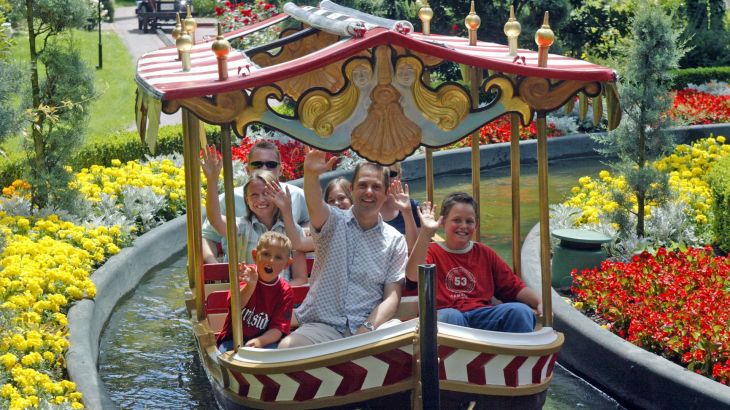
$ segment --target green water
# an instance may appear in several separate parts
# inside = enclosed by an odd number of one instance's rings
[[[512,262],[511,249],[512,244],[511,235],[511,180],[509,167],[486,171],[481,173],[480,194],[481,242],[495,249],[511,267]],[[577,180],[584,175],[595,175],[599,171],[606,168],[599,158],[582,158],[549,162],[549,203],[562,202],[570,192],[572,187],[578,185]],[[521,242],[538,220],[538,189],[536,164],[522,166],[520,182],[521,224]],[[460,191],[471,193],[471,174],[439,176],[435,184],[434,200],[439,206],[444,197],[450,193]],[[426,200],[425,180],[409,181],[411,196],[420,201]]]

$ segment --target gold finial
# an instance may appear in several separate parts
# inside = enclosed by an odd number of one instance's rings
[[[549,13],[547,10],[544,15],[544,19],[543,24],[540,29],[539,28],[535,34],[535,41],[538,46],[538,67],[546,67],[547,65],[549,47],[554,43],[555,36],[549,25]]]
[[[182,32],[182,25],[181,21],[180,14],[178,11],[176,14],[176,23],[175,27],[172,31],[171,35],[173,39],[173,40],[177,41],[177,40],[180,36]],[[178,54],[178,60],[182,59],[181,58],[180,54]]]
[[[418,16],[422,23],[422,33],[427,36],[430,35],[430,23],[433,17],[433,11],[428,3],[428,0],[424,0],[423,6],[419,9]]]
[[[473,46],[477,45],[477,31],[481,24],[481,20],[475,11],[475,4],[474,0],[471,0],[471,9],[469,15],[465,19],[465,25],[468,31],[469,39],[469,44]]]
[[[211,48],[217,59],[218,67],[219,80],[223,81],[228,78],[227,55],[229,54],[231,47],[229,42],[224,37],[221,23],[217,23],[218,34],[215,41],[212,44]]]
[[[197,23],[193,18],[191,12],[191,7],[188,3],[187,8],[187,15],[183,22],[183,26],[184,30],[188,32],[192,38],[193,44],[195,41],[195,32],[197,28]]]
[[[190,55],[190,51],[193,45],[193,42],[191,37],[187,31],[183,31],[176,41],[176,46],[180,54],[182,62],[182,67],[183,71],[190,71],[191,67]]]
[[[510,16],[508,20],[504,26],[504,34],[508,37],[509,53],[510,56],[516,56],[518,47],[518,38],[521,32],[521,26],[519,22],[515,17],[514,6],[513,4],[510,8]]]

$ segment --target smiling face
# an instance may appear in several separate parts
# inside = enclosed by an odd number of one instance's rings
[[[388,178],[385,174],[388,169],[372,164],[365,164],[356,171],[352,187],[353,205],[357,213],[362,213],[365,215],[379,214],[380,209],[387,199],[387,182]]]
[[[264,181],[257,177],[253,177],[246,185],[245,190],[245,200],[250,212],[255,215],[260,219],[264,217],[272,215],[275,210],[275,205],[264,195],[265,185]]]
[[[256,263],[259,279],[265,282],[274,282],[278,277],[282,270],[289,266],[292,261],[289,249],[285,246],[273,243],[263,243],[252,251]]]
[[[447,247],[454,250],[459,250],[467,247],[475,230],[476,222],[476,216],[475,209],[469,204],[457,202],[450,209],[444,219],[444,230],[446,238],[445,242]]]
[[[352,202],[348,193],[342,185],[335,185],[328,191],[328,195],[326,201],[329,204],[343,210],[349,209],[352,205]]]

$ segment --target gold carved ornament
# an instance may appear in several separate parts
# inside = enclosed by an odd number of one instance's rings
[[[375,51],[376,59],[376,73],[377,83],[370,95],[372,103],[368,109],[367,117],[352,131],[351,147],[362,156],[382,164],[391,164],[406,157],[420,144],[422,134],[419,126],[407,118],[400,103],[401,95],[392,84],[392,66],[389,46],[378,46]]]
[[[348,81],[344,90],[334,96],[325,90],[317,89],[306,94],[298,104],[298,115],[302,125],[312,130],[319,136],[325,138],[330,137],[337,126],[349,118],[355,110],[360,96],[360,91],[372,78],[372,67],[368,60],[363,58],[357,58],[348,62],[345,67],[345,76]]]
[[[553,84],[549,79],[536,77],[525,77],[520,81],[518,89],[520,97],[532,108],[537,111],[551,111],[562,106],[577,93],[581,91],[588,96],[592,97],[598,95],[601,90],[600,83],[596,82],[579,81],[573,80],[560,81]]]
[[[487,80],[483,87],[484,91],[487,93],[494,88],[499,89],[500,93],[497,102],[502,104],[505,108],[505,112],[513,112],[517,113],[521,116],[523,125],[528,124],[532,118],[532,109],[524,100],[517,96],[515,96],[515,87],[513,82],[508,77],[501,75],[494,75]]]
[[[341,74],[341,63],[337,62],[317,69],[276,82],[286,95],[298,100],[305,91],[317,87],[322,87],[333,93],[345,84]],[[279,64],[306,56],[338,41],[339,36],[321,31],[284,45],[278,54],[272,55],[266,52],[257,53],[251,57],[252,61],[261,67],[266,67]]]
[[[426,119],[433,121],[441,130],[450,131],[457,127],[470,112],[471,101],[467,92],[457,85],[449,84],[441,86],[435,91],[426,87],[420,80],[423,70],[423,65],[417,58],[409,56],[399,58],[396,64],[396,80],[399,84],[410,88],[412,92],[415,103]]]

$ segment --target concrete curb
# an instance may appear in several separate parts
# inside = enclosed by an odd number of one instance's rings
[[[67,370],[71,381],[77,384],[77,390],[83,394],[83,401],[86,407],[93,409],[105,409],[118,407],[110,398],[97,370],[100,336],[107,321],[120,299],[134,289],[147,272],[183,251],[186,246],[186,216],[181,216],[158,227],[137,238],[131,247],[122,249],[120,253],[112,257],[91,276],[98,291],[94,300],[85,299],[76,303],[69,311],[68,315],[70,348],[66,354]]]
[[[567,303],[553,289],[552,300],[556,330],[565,334],[565,342],[559,356],[560,363],[580,375],[617,400],[632,408],[658,408],[697,409],[730,408],[730,387],[708,379],[632,344],[599,326]],[[523,279],[532,289],[540,289],[539,223],[528,234],[523,244],[521,255],[522,259]]]

